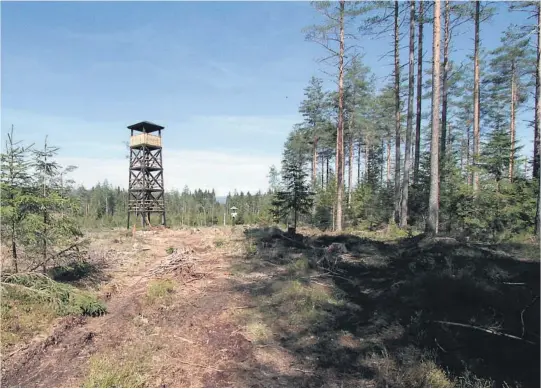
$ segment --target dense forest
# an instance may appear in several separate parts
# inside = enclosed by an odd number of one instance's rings
[[[300,191],[306,196],[314,195],[315,205],[305,218],[318,226],[339,231],[345,227],[376,228],[388,223],[402,227],[487,239],[508,238],[512,235],[532,233],[539,223],[539,127],[540,118],[539,85],[540,5],[536,2],[513,2],[506,5],[508,12],[528,12],[530,24],[509,26],[502,34],[499,47],[489,51],[483,49],[478,33],[498,10],[485,2],[318,2],[313,5],[325,18],[326,24],[306,28],[306,39],[323,47],[327,63],[337,80],[338,90],[324,90],[322,78],[312,77],[305,89],[305,98],[298,109],[305,119],[291,131],[285,146],[283,168],[291,170],[292,163],[310,173],[312,191]],[[376,88],[375,75],[363,62],[363,53],[358,48],[360,39],[377,39],[393,48],[388,60],[395,63],[384,88]],[[520,152],[522,147],[517,141],[518,113],[526,114],[535,140],[532,156]],[[455,37],[459,34],[471,34],[472,47],[462,49],[472,53],[465,61],[453,61]],[[432,42],[423,42],[425,29],[432,29]],[[400,47],[408,47],[408,58],[402,58]]]
[[[285,143],[281,168],[270,166],[268,191],[264,193],[229,193],[224,205],[218,202],[214,191],[170,191],[166,193],[167,222],[171,226],[183,225],[196,226],[282,222],[290,224],[304,223],[325,230],[341,231],[345,228],[374,230],[393,225],[405,231],[417,230],[487,240],[499,240],[534,234],[539,226],[540,8],[539,2],[511,2],[498,9],[485,2],[340,2],[313,2],[313,8],[323,16],[325,23],[307,27],[304,32],[308,44],[315,43],[322,47],[322,66],[337,83],[336,89],[327,90],[323,79],[314,76],[309,79],[299,110],[304,120],[294,126]],[[90,188],[76,187],[68,175],[77,167],[63,167],[54,162],[58,151],[46,138],[43,148],[18,142],[13,127],[2,154],[2,237],[10,242],[12,255],[16,258],[18,249],[38,254],[46,263],[52,249],[67,246],[81,235],[81,228],[125,226],[127,191],[104,182]],[[500,37],[501,46],[489,51],[484,49],[479,37],[481,29],[497,11],[527,12],[530,24],[510,25]],[[375,39],[393,48],[385,60],[395,64],[384,87],[376,88],[375,74],[363,61],[361,39]],[[533,155],[525,155],[517,139],[518,114],[528,116],[528,130],[534,133]],[[458,33],[471,35],[472,46],[464,49],[472,55],[459,62],[453,59],[455,40]],[[235,222],[228,211],[233,205],[239,209]],[[432,30],[432,41],[424,41],[428,30]],[[402,47],[407,47],[408,57],[404,58]]]

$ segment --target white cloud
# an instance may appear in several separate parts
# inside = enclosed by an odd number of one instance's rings
[[[125,128],[128,123],[114,122],[92,122],[76,118],[44,115],[18,110],[3,108],[2,127],[2,134],[6,134],[9,130],[11,123],[15,123],[15,138],[29,143],[35,142],[37,147],[41,146],[45,134],[49,134],[50,143],[61,147],[57,161],[63,166],[74,165],[79,167],[70,175],[77,183],[89,187],[106,179],[114,186],[127,187],[129,162],[125,157],[127,151],[122,141],[129,141],[129,131]],[[176,148],[174,142],[168,140],[168,134],[164,133],[164,148],[163,153],[164,175],[166,189],[176,188],[180,190],[186,185],[192,189],[215,189],[218,195],[225,195],[234,189],[253,192],[259,190],[266,190],[268,186],[267,173],[272,164],[279,166],[281,157],[281,150],[270,150],[266,152],[247,150],[242,143],[234,144],[235,149],[223,147],[219,150],[203,150],[208,145],[216,148],[215,142],[208,142],[206,133],[200,134],[201,145],[194,149]],[[167,125],[166,131],[179,134],[207,129],[228,134],[240,133],[247,138],[253,138],[254,133],[260,138],[267,136],[284,138],[294,117],[284,116],[249,116],[195,116],[184,122],[173,121],[169,123],[157,118],[158,123]]]
[[[182,189],[186,185],[191,189],[214,189],[218,195],[226,195],[229,191],[238,190],[254,192],[268,189],[267,173],[272,164],[279,165],[280,157],[268,156],[244,155],[240,156],[233,152],[210,152],[202,150],[180,150],[170,151],[163,149],[164,182],[167,189]],[[70,176],[78,183],[88,187],[106,179],[112,185],[126,188],[128,183],[128,174],[129,164],[128,159],[118,158],[103,159],[72,157],[59,157],[58,162],[64,166],[71,165],[79,166]]]

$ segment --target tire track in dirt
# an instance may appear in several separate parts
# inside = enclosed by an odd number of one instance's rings
[[[162,255],[147,266],[145,273],[131,280],[118,295],[113,295],[107,303],[108,313],[101,317],[92,318],[72,316],[61,318],[53,328],[48,337],[39,336],[21,349],[11,353],[8,358],[3,358],[1,387],[69,387],[77,386],[83,375],[87,359],[104,347],[122,343],[122,328],[141,311],[140,297],[144,294],[148,283],[152,278],[152,272],[161,265],[166,256]],[[196,239],[195,247],[201,244],[201,239]],[[184,234],[179,234],[178,238],[182,238]],[[193,250],[193,246],[184,246]],[[159,249],[164,247],[154,247]]]

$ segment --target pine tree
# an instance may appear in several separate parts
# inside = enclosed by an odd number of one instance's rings
[[[59,149],[49,145],[46,137],[43,149],[32,150],[34,155],[33,165],[36,175],[35,191],[39,211],[31,217],[32,227],[35,231],[35,237],[28,237],[29,241],[33,246],[34,250],[41,258],[35,268],[41,267],[45,273],[48,263],[55,257],[55,251],[59,251],[61,247],[73,245],[74,240],[82,236],[80,229],[75,220],[66,214],[61,214],[61,210],[77,210],[77,204],[73,199],[64,195],[61,191],[59,186],[61,167],[54,159]]]
[[[10,242],[11,250],[11,254],[13,259],[14,271],[18,273],[18,259],[19,255],[17,249],[22,237],[25,233],[23,223],[25,219],[35,208],[36,200],[31,190],[30,162],[28,161],[29,154],[33,145],[25,146],[21,144],[21,141],[15,141],[13,135],[13,125],[11,131],[7,136],[4,153],[1,154],[1,174],[0,178],[2,198],[1,199],[0,213],[2,221],[0,230],[2,238]]]
[[[493,56],[490,62],[491,73],[488,82],[490,81],[493,106],[491,108],[493,126],[498,126],[506,123],[509,127],[509,133],[511,141],[508,176],[511,181],[515,173],[514,163],[515,164],[516,122],[517,113],[527,98],[532,86],[532,75],[535,71],[534,64],[534,53],[530,48],[530,38],[515,28],[508,28],[504,33],[501,40],[502,46],[491,52]]]
[[[282,179],[284,190],[276,192],[272,201],[273,211],[273,216],[278,220],[289,217],[293,212],[293,229],[296,229],[299,216],[310,213],[313,203],[313,194],[310,190],[309,184],[306,182],[308,175],[304,170],[305,160],[301,154],[286,156],[282,162]]]
[[[404,169],[401,200],[400,223],[400,227],[405,228],[408,222],[408,203],[409,199],[408,195],[410,174],[411,154],[411,140],[413,121],[413,108],[414,86],[414,59],[415,37],[415,1],[410,1],[410,34],[409,49],[408,92],[407,120],[404,165]]]
[[[326,93],[323,91],[322,80],[313,76],[310,80],[309,84],[305,89],[305,98],[301,103],[299,111],[304,117],[303,127],[309,131],[309,141],[312,145],[312,185],[315,185],[317,173],[318,147],[318,142],[325,127]]]
[[[438,234],[439,216],[439,181],[440,177],[439,172],[439,130],[439,120],[440,68],[440,1],[434,2],[433,44],[432,88],[432,125],[431,146],[430,150],[431,156],[430,162],[431,166],[430,171],[430,193],[429,198],[428,231],[432,234]]]

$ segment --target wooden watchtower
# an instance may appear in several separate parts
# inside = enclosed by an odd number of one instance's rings
[[[162,154],[162,144],[161,131],[165,128],[159,125],[146,121],[145,121],[126,127],[131,130],[130,147],[130,155],[128,201],[128,217],[127,221],[128,229],[130,226],[130,216],[132,212],[135,217],[140,216],[143,228],[149,222],[152,213],[161,215],[161,224],[165,226],[166,222],[165,212],[164,189]]]

